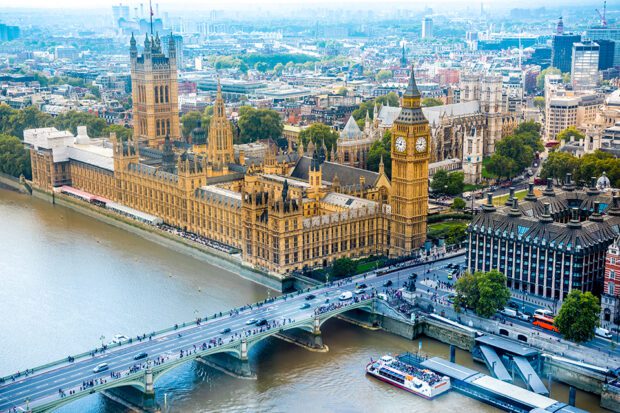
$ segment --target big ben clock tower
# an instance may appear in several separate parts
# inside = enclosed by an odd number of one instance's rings
[[[392,145],[391,149],[392,163],[392,174],[390,255],[395,256],[410,255],[414,249],[421,247],[426,238],[428,201],[428,171],[430,136],[429,124],[424,115],[421,108],[421,96],[416,84],[412,67],[407,90],[403,96],[401,113],[394,122],[392,130]]]

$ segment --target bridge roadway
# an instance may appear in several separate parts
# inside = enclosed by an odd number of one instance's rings
[[[91,356],[78,357],[72,362],[60,361],[47,368],[37,368],[27,376],[21,375],[14,380],[9,377],[0,386],[0,412],[23,411],[48,411],[95,392],[115,387],[133,385],[147,391],[160,376],[181,364],[199,357],[225,352],[247,360],[247,351],[258,341],[280,332],[297,328],[312,332],[329,318],[355,308],[372,308],[373,299],[369,294],[373,288],[380,292],[387,280],[392,280],[393,287],[403,283],[411,272],[421,273],[429,263],[421,263],[415,266],[379,276],[373,274],[357,276],[340,282],[323,285],[309,292],[286,294],[259,306],[255,305],[236,314],[224,313],[221,317],[211,318],[198,324],[194,321],[190,326],[139,341],[135,339]],[[360,282],[368,285],[367,294],[355,295],[356,299],[342,302],[338,299],[342,292],[354,290]],[[246,323],[251,319],[265,318],[272,326],[252,335],[251,331],[260,328]],[[432,263],[430,267],[463,260],[463,255]],[[95,374],[92,369],[101,363],[108,363],[109,369]],[[82,383],[101,379],[98,383],[80,390]],[[134,361],[135,356],[146,351],[148,358]],[[343,307],[325,311],[330,304],[342,304]],[[209,344],[211,340],[221,340],[221,344]],[[307,301],[308,294],[312,294],[317,297]],[[112,378],[111,372],[119,374],[119,378]],[[137,366],[137,371],[130,372],[130,368]],[[152,373],[152,380],[148,379],[147,372]],[[61,397],[59,389],[63,390],[65,396]],[[160,356],[165,361],[156,363]],[[302,308],[305,303],[309,304],[309,308]],[[324,312],[316,315],[321,307]],[[180,357],[182,349],[186,355]]]

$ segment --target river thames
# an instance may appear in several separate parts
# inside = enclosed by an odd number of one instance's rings
[[[171,250],[126,231],[100,222],[72,210],[24,195],[0,189],[0,353],[0,377],[87,350],[110,340],[116,334],[137,335],[193,319],[196,314],[210,314],[260,300],[278,293],[209,263]],[[237,379],[198,363],[188,363],[169,373],[156,383],[157,398],[162,406],[166,395],[167,411],[174,412],[399,412],[403,411],[464,412],[492,412],[497,410],[453,392],[432,401],[425,400],[365,376],[364,368],[370,358],[385,354],[417,350],[419,343],[378,331],[370,331],[333,319],[323,326],[323,340],[330,350],[326,353],[314,353],[276,339],[269,339],[254,347],[250,354],[250,362],[258,376],[256,380]],[[114,413],[127,410],[100,395],[93,395],[61,408],[59,412],[79,412]],[[431,339],[422,339],[422,352],[448,358],[449,347]],[[577,392],[577,406],[593,412],[600,411],[598,396]],[[551,397],[567,402],[568,387],[554,382],[551,387]],[[469,353],[457,351],[457,362],[484,371],[484,366],[473,362]]]

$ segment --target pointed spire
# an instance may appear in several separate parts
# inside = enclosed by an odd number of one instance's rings
[[[384,163],[383,154],[381,154],[379,166],[379,171],[378,171],[380,175],[385,174]]]
[[[415,80],[414,67],[413,63],[412,62],[410,75],[408,85],[406,91],[404,95],[406,97],[421,97],[421,95],[419,91]]]

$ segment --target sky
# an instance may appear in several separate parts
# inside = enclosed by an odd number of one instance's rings
[[[291,8],[298,4],[307,7],[316,6],[334,8],[342,7],[363,9],[366,5],[374,8],[388,4],[397,5],[404,8],[421,9],[426,6],[438,10],[444,7],[464,6],[477,7],[480,3],[474,0],[433,0],[421,1],[385,0],[378,2],[374,1],[354,0],[239,0],[232,1],[227,0],[153,0],[153,8],[155,4],[172,9],[188,8],[205,9],[244,9],[248,6],[259,7],[263,9],[283,7]],[[121,2],[116,0],[0,0],[0,9],[7,8],[69,8],[73,9],[96,8],[108,8]],[[513,0],[484,0],[485,7],[500,9],[508,9],[518,7],[550,7],[574,5],[597,4],[603,1],[577,0],[547,0],[543,2],[539,0],[521,0],[517,2]],[[142,1],[147,8],[148,0],[140,0],[128,1],[124,0],[123,4],[132,6],[137,5]]]

